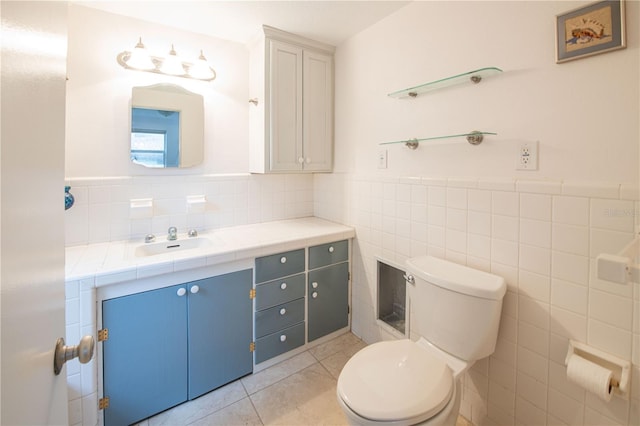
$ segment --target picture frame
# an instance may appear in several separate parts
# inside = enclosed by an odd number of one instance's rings
[[[621,49],[626,47],[625,25],[625,0],[607,0],[593,3],[556,15],[556,63],[561,63],[598,54]]]

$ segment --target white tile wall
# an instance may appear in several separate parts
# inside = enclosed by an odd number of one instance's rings
[[[94,414],[97,403],[98,386],[97,377],[94,373],[95,356],[89,363],[81,365],[77,358],[66,363],[69,405],[69,425],[95,425],[98,421]],[[96,318],[91,314],[92,308],[96,302],[91,282],[79,281],[71,281],[65,283],[66,301],[66,342],[78,342],[83,335],[93,335],[95,340],[97,327]],[[83,409],[83,405],[92,409]]]
[[[599,280],[595,270],[595,259],[600,252],[615,253],[634,238],[634,227],[640,225],[640,207],[637,186],[605,183],[557,182],[526,182],[507,179],[474,179],[402,178],[334,174],[314,176],[314,211],[316,216],[349,224],[356,228],[355,256],[353,280],[353,331],[369,343],[383,338],[375,321],[376,255],[401,264],[407,257],[428,254],[442,257],[504,276],[508,283],[496,350],[487,360],[480,360],[464,377],[461,413],[475,424],[570,425],[636,425],[640,415],[640,284],[621,285]],[[566,379],[565,359],[569,337],[633,361],[633,391],[628,401],[618,398],[609,403],[602,402]]]
[[[164,235],[170,226],[176,226],[181,233],[193,228],[202,231],[237,225],[303,217],[313,215],[313,176],[306,174],[280,175],[242,175],[173,176],[94,179],[71,179],[66,182],[76,200],[75,205],[65,213],[66,241],[67,246],[143,238],[147,234]],[[151,198],[153,202],[153,215],[147,218],[135,219],[130,217],[130,199]],[[187,196],[203,195],[207,198],[204,212],[189,212],[187,205]],[[391,207],[396,208],[395,203],[390,203]]]

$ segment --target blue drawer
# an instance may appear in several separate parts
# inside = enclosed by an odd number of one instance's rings
[[[336,242],[315,246],[309,248],[309,269],[313,269],[341,262],[348,261],[348,241],[346,240]]]
[[[255,363],[257,364],[301,346],[305,343],[305,323],[303,322],[286,329],[267,335],[256,340],[255,357]]]
[[[305,271],[305,249],[299,249],[291,251],[263,257],[255,259],[256,271],[256,283],[272,280],[276,278],[292,275]]]
[[[297,324],[304,321],[305,298],[300,299],[257,312],[255,315],[255,337],[259,338]]]
[[[258,311],[297,299],[305,296],[305,273],[300,274],[256,285],[256,304],[255,310]]]

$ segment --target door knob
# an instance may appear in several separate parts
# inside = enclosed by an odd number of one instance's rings
[[[59,338],[57,341],[54,356],[54,371],[55,375],[59,375],[62,370],[62,368],[66,362],[77,357],[79,358],[80,363],[84,364],[89,362],[93,356],[95,343],[93,337],[89,335],[82,337],[77,346],[66,346],[63,338]]]

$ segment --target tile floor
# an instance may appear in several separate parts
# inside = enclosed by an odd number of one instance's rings
[[[138,426],[177,425],[321,425],[346,425],[347,421],[336,399],[336,382],[341,369],[350,357],[366,345],[350,332],[257,373],[248,376],[179,406],[161,413],[138,424]],[[473,426],[460,416],[457,426]]]

